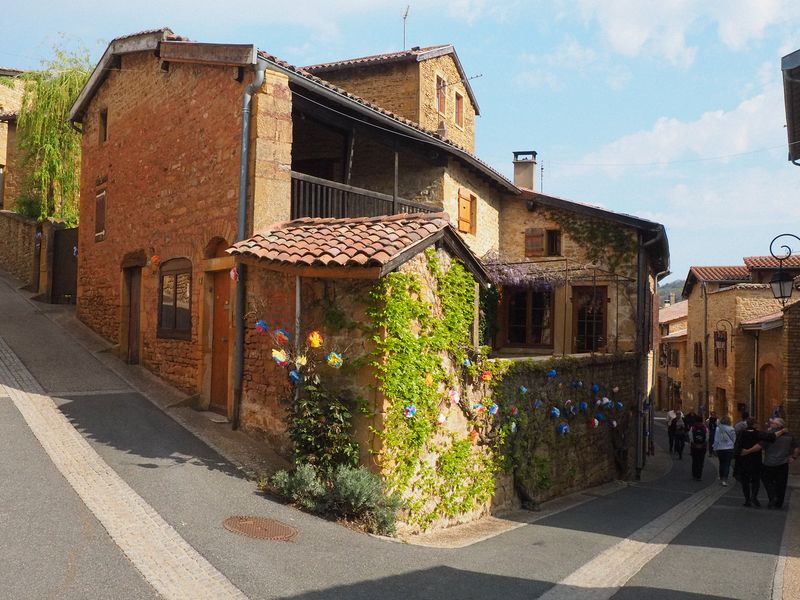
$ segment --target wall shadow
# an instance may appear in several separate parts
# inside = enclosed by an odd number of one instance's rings
[[[441,566],[419,571],[310,592],[278,597],[287,600],[331,600],[336,599],[359,600],[438,600],[452,598],[460,600],[483,600],[497,598],[505,600],[529,600],[540,596],[554,586],[551,582],[488,574]],[[618,591],[614,598],[660,600],[720,600],[724,597],[661,589],[634,586]],[[566,597],[577,599],[590,598],[597,588],[568,587],[564,591]]]
[[[154,469],[189,463],[202,466],[210,470],[223,472],[234,477],[246,479],[244,474],[207,445],[137,393],[122,394],[73,396],[54,398],[55,403],[75,428],[90,440],[115,448],[142,460],[137,465],[143,468]]]

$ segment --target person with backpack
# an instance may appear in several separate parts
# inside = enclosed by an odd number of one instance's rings
[[[673,434],[673,438],[674,450],[677,455],[679,460],[682,460],[682,453],[683,453],[686,436],[686,426],[683,417],[683,413],[679,410],[669,426],[672,430]]]
[[[726,487],[729,475],[731,462],[733,457],[736,433],[732,426],[730,417],[726,415],[721,418],[713,436],[713,450],[719,461],[719,476],[721,485]]]
[[[689,431],[690,447],[690,452],[692,459],[692,472],[693,478],[697,481],[702,480],[702,475],[708,444],[708,429],[702,420],[694,420]]]
[[[706,421],[706,423],[708,430],[708,438],[712,443],[708,443],[708,452],[709,456],[714,456],[715,449],[713,442],[715,438],[716,430],[718,426],[718,419],[715,412],[711,411],[710,415]]]

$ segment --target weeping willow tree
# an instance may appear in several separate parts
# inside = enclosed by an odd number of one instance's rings
[[[56,217],[62,219],[70,226],[77,225],[79,214],[78,205],[80,186],[80,135],[72,129],[68,120],[69,110],[88,78],[91,67],[87,54],[54,49],[52,59],[44,61],[41,70],[27,72],[19,76],[24,86],[22,101],[17,121],[17,141],[21,159],[22,186],[16,205],[19,212],[41,219]]]

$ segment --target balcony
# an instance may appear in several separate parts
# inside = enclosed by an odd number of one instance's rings
[[[413,202],[397,197],[347,185],[293,171],[291,175],[292,184],[291,193],[291,218],[310,217],[329,217],[338,218],[369,217],[404,213],[437,212],[441,209]]]

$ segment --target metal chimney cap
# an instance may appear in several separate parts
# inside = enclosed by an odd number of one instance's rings
[[[536,151],[530,150],[532,151],[513,151],[514,162],[523,161],[535,161],[537,155]]]

